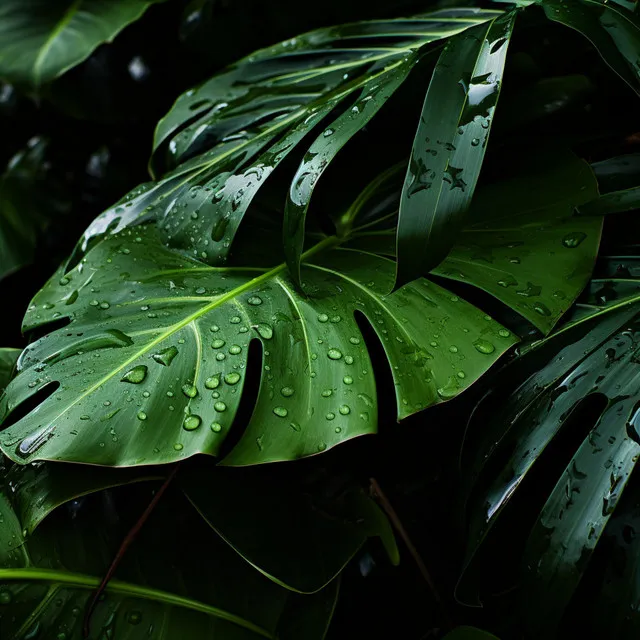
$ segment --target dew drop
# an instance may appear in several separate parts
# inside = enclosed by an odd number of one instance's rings
[[[326,323],[329,319],[329,317],[328,315],[323,313],[318,315],[318,321],[322,323]]]
[[[143,411],[139,411],[137,414],[137,418],[142,421],[145,421],[147,418],[147,414]]]
[[[173,446],[173,447],[175,451],[180,451],[184,449],[183,444],[179,443],[175,443]]]
[[[587,235],[583,232],[574,232],[567,234],[563,237],[562,242],[563,246],[567,248],[576,248],[586,239]]]
[[[348,415],[350,412],[350,408],[349,406],[345,404],[340,406],[339,409],[340,414],[344,415]]]
[[[230,385],[234,385],[238,383],[240,381],[241,377],[237,372],[231,372],[227,374],[226,374],[224,379],[226,383]]]
[[[335,419],[335,413],[332,412],[328,412],[325,417],[326,417],[327,420],[330,421]]]
[[[226,344],[224,339],[215,339],[212,343],[212,348],[217,349],[221,348]]]
[[[188,431],[192,431],[198,428],[201,423],[201,418],[197,415],[193,414],[187,416],[184,420],[183,424],[183,428]]]
[[[232,345],[229,349],[229,353],[233,355],[236,355],[240,354],[242,350],[240,346],[238,345]]]
[[[222,427],[220,423],[216,422],[212,422],[210,426],[211,431],[218,433],[222,430]]]
[[[253,306],[257,306],[261,305],[263,301],[262,300],[259,296],[252,296],[248,298],[247,302],[248,304]]]
[[[213,375],[215,376],[211,376],[206,379],[204,384],[207,389],[216,389],[220,384],[220,379],[219,375]]]
[[[197,396],[198,392],[197,387],[192,383],[185,383],[181,388],[184,395],[190,398],[194,398]]]
[[[225,403],[221,401],[217,401],[214,405],[214,409],[218,412],[222,412],[226,411],[227,407]]]
[[[267,324],[259,324],[254,327],[259,335],[264,339],[268,340],[272,339],[273,335],[273,330],[271,326]]]
[[[165,366],[169,366],[178,353],[176,346],[171,346],[157,353],[152,355],[152,359],[160,364]]]
[[[130,383],[134,384],[138,384],[142,382],[146,377],[148,369],[146,365],[139,365],[126,372],[121,379],[121,381]]]
[[[353,384],[353,379],[352,377],[347,375],[343,377],[343,383],[349,385]]]
[[[490,342],[484,339],[478,338],[473,344],[477,351],[483,354],[492,354],[495,350],[495,346]]]
[[[334,360],[338,360],[342,357],[342,353],[337,349],[333,348],[329,350],[327,354],[330,359]]]
[[[276,416],[284,418],[288,415],[288,411],[285,407],[279,406],[277,406],[273,408],[273,412]]]
[[[284,386],[280,391],[281,395],[285,397],[289,397],[293,395],[294,395],[295,392],[293,388],[288,386]]]

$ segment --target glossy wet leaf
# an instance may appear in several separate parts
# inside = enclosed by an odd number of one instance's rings
[[[8,473],[7,480],[12,488],[11,501],[24,530],[30,535],[43,520],[58,507],[69,502],[102,490],[136,482],[141,482],[164,479],[166,472],[160,469],[148,468],[141,470],[137,468],[125,469],[112,469],[81,465],[70,465],[54,463],[39,463],[35,465],[20,466],[14,465]]]
[[[595,47],[605,61],[635,92],[640,94],[640,22],[636,14],[613,2],[601,2],[597,0],[571,0],[567,1],[543,0],[541,4],[548,18],[581,32]]]
[[[161,0],[45,0],[5,0],[0,9],[0,76],[14,83],[37,86],[51,81],[89,56],[95,48],[104,42],[110,41],[126,26],[140,17],[150,5]]]
[[[519,167],[513,178],[487,186],[479,191],[469,214],[469,221],[447,258],[433,273],[475,285],[493,295],[522,315],[544,333],[548,333],[567,310],[589,281],[598,250],[602,226],[601,217],[574,216],[574,209],[597,195],[597,184],[587,163],[567,152],[554,150],[529,156]]]
[[[222,469],[214,470],[213,475],[206,468],[181,472],[180,483],[188,498],[213,529],[253,566],[279,584],[293,590],[305,593],[314,592],[324,587],[335,578],[370,536],[380,536],[384,539],[392,541],[393,559],[397,561],[398,552],[388,520],[372,500],[357,490],[350,490],[325,505],[310,493],[292,489],[290,479],[274,480],[272,470]],[[211,492],[212,482],[226,490]]]
[[[601,217],[574,216],[574,208],[597,197],[597,183],[588,164],[567,151],[553,147],[541,150],[531,150],[524,160],[507,156],[504,163],[506,168],[503,178],[478,189],[467,218],[467,225],[463,228],[447,258],[432,273],[473,285],[489,293],[519,313],[545,333],[549,332],[563,314],[568,310],[589,281],[599,246],[602,223]],[[362,204],[352,243],[357,247],[393,255],[394,217],[398,202],[384,193],[387,178],[381,182],[382,191],[371,190],[369,201]],[[388,222],[386,226],[377,226],[370,216],[372,212]],[[370,235],[360,235],[359,228],[366,229]]]
[[[414,65],[430,51],[430,44],[501,15],[499,11],[470,8],[443,10],[407,19],[371,21],[318,30],[257,52],[194,89],[184,93],[157,127],[153,165],[158,181],[141,185],[96,219],[87,230],[79,249],[84,252],[93,237],[148,219],[157,220],[166,243],[212,265],[224,263],[244,214],[273,171],[333,109],[349,98],[355,101],[347,106],[350,113],[337,121],[340,126],[325,128],[316,144],[322,148],[327,161],[374,115]],[[292,183],[292,195],[302,189],[294,201],[304,208],[318,174],[302,169]],[[166,149],[169,156],[162,162],[159,155]]]
[[[292,595],[256,572],[210,530],[195,513],[177,516],[174,502],[153,514],[157,529],[143,528],[136,543],[136,553],[125,557],[114,579],[108,585],[105,598],[98,603],[92,618],[90,639],[126,636],[132,640],[153,637],[162,640],[214,637],[224,639],[276,638],[276,628],[287,623]],[[85,608],[119,544],[122,533],[109,521],[102,521],[95,510],[81,510],[74,517],[59,510],[41,525],[33,536],[24,540],[19,521],[3,494],[0,498],[0,516],[4,519],[0,532],[0,631],[3,639],[16,640],[31,637],[80,639]],[[323,638],[313,628],[320,620],[325,629],[332,612],[326,605],[327,600],[335,602],[338,587],[330,584],[328,591],[308,598],[309,617],[296,620],[306,629],[304,637]],[[192,546],[209,550],[196,563],[177,551],[188,540]],[[317,598],[320,602],[314,607],[312,601]],[[318,610],[327,612],[323,619]]]
[[[38,407],[1,433],[1,447],[8,456],[22,463],[39,459],[64,460],[109,465],[158,464],[202,453],[218,455],[237,413],[248,372],[248,352],[251,341],[262,349],[260,388],[251,420],[239,441],[225,459],[225,464],[238,465],[293,459],[322,452],[353,437],[377,431],[377,393],[367,344],[355,320],[356,312],[365,318],[382,342],[393,373],[398,419],[457,396],[483,373],[518,339],[481,311],[428,280],[417,280],[388,297],[396,267],[387,257],[336,246],[337,238],[328,236],[306,252],[302,275],[307,295],[301,295],[288,276],[284,263],[268,269],[210,267],[165,249],[152,225],[110,236],[96,246],[70,273],[57,273],[34,300],[23,325],[27,331],[67,317],[72,322],[29,346],[20,360],[20,371],[0,402],[5,421],[19,405],[44,388]]]
[[[530,533],[523,559],[523,594],[530,604],[534,600],[536,607],[525,607],[528,627],[541,636],[552,635],[581,579],[601,535],[613,511],[640,454],[637,345],[640,338],[638,320],[640,308],[637,303],[603,311],[597,316],[561,331],[537,345],[508,368],[491,398],[505,397],[489,424],[483,428],[482,443],[476,450],[478,463],[475,474],[502,453],[504,457],[498,472],[484,477],[473,506],[470,547],[474,551],[494,525],[507,504],[518,494],[518,488],[547,447],[554,447],[554,440],[576,414],[594,422],[593,428],[576,441],[571,459],[557,481]],[[579,414],[586,403],[599,398],[606,400],[599,413]],[[515,390],[509,388],[509,379],[517,380],[522,369],[528,374]]]
[[[425,99],[403,188],[397,232],[398,284],[403,284],[437,266],[448,253],[461,226],[478,179],[501,86],[504,66],[515,14],[507,14],[488,24],[480,25],[451,38],[444,49],[436,66]]]
[[[4,389],[10,381],[17,360],[21,352],[21,349],[2,348],[0,351],[0,389]]]

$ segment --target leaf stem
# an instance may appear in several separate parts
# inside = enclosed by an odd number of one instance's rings
[[[127,534],[124,539],[105,575],[90,601],[85,613],[83,628],[83,637],[88,639],[90,632],[90,627],[91,617],[94,610],[100,597],[106,589],[108,584],[121,562],[128,549],[138,535],[141,529],[146,522],[180,468],[178,463],[171,471],[142,514],[134,525]]]
[[[454,626],[446,607],[430,574],[421,556],[413,543],[394,508],[375,478],[370,478],[370,491],[373,497],[377,500],[401,538],[405,544],[417,567],[420,573],[427,584],[440,610],[448,628],[452,628]]]

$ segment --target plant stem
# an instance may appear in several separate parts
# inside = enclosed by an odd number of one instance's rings
[[[421,556],[413,543],[394,508],[380,486],[375,478],[370,478],[370,491],[373,497],[377,500],[406,546],[416,565],[420,573],[427,584],[441,612],[447,627],[451,628],[454,626],[448,611],[428,570]]]
[[[90,601],[85,613],[83,628],[83,637],[88,639],[90,632],[91,617],[99,599],[105,590],[127,551],[137,536],[177,473],[180,467],[179,462],[170,472],[142,514],[134,525],[126,535],[105,575]]]

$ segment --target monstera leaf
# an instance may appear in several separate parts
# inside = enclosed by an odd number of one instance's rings
[[[288,638],[302,637],[320,640],[324,637],[337,595],[337,581],[313,596],[299,596],[279,587],[249,566],[201,521],[195,512],[185,514],[169,501],[154,516],[156,528],[144,528],[137,543],[136,552],[126,557],[118,569],[117,578],[110,581],[104,598],[99,601],[92,617],[90,638],[116,637],[173,639],[214,637],[223,639]],[[24,540],[21,523],[3,494],[0,498],[0,600],[0,634],[8,640],[30,637],[81,639],[84,612],[119,543],[121,533],[104,516],[104,511],[91,510],[88,504],[75,515],[59,510],[45,521],[34,535]],[[196,562],[177,551],[186,542],[208,550]],[[289,617],[295,610],[295,624],[302,626],[303,636],[292,636],[285,630],[293,625]],[[304,609],[298,605],[304,598]]]
[[[157,182],[142,185],[91,223],[79,247],[84,252],[93,237],[148,219],[155,219],[166,244],[212,265],[223,265],[243,217],[266,180],[293,150],[303,143],[308,150],[292,179],[285,223],[285,246],[291,271],[297,281],[307,207],[321,174],[346,143],[373,118],[415,67],[431,53],[434,43],[471,29],[460,45],[468,51],[460,72],[474,81],[464,88],[453,75],[434,79],[439,89],[446,81],[451,108],[469,103],[468,123],[457,119],[438,130],[439,117],[434,114],[428,133],[441,139],[443,159],[458,140],[477,161],[484,152],[472,143],[489,125],[490,119],[480,120],[494,108],[512,17],[505,18],[501,12],[469,8],[438,11],[407,19],[372,21],[319,30],[255,53],[199,87],[184,93],[157,127],[152,167],[157,176],[169,169]],[[421,183],[435,170],[444,207],[453,207],[463,189],[461,177],[453,192],[449,174],[438,166],[416,179]],[[465,204],[470,198],[480,165],[474,161],[465,175]],[[309,146],[302,139],[311,132],[315,139]],[[437,99],[434,89],[427,101],[430,106]],[[481,105],[471,106],[485,94],[487,98]],[[490,54],[495,43],[502,53]],[[453,158],[461,163],[463,151]],[[425,154],[421,143],[416,153]]]
[[[429,280],[416,280],[390,296],[383,295],[392,286],[396,264],[388,258],[353,248],[330,235],[305,251],[303,271],[305,295],[294,286],[283,263],[270,268],[207,266],[164,248],[152,224],[114,234],[102,241],[69,273],[58,273],[33,301],[24,323],[24,330],[44,329],[49,322],[67,319],[71,322],[30,345],[19,360],[19,372],[2,399],[0,412],[6,418],[29,398],[39,393],[39,406],[3,431],[0,440],[4,453],[21,463],[42,459],[125,465],[168,463],[199,453],[219,455],[236,416],[248,371],[248,353],[251,341],[262,346],[260,387],[253,414],[241,438],[224,458],[224,464],[241,465],[296,458],[322,452],[348,439],[377,431],[376,387],[369,352],[355,315],[369,323],[382,342],[394,376],[399,419],[457,395],[493,364],[518,339],[484,313]]]
[[[517,493],[520,486],[547,448],[553,448],[555,438],[569,430],[577,422],[594,426],[577,441],[573,453],[530,531],[523,558],[524,593],[529,605],[535,599],[536,607],[524,607],[529,613],[528,627],[549,638],[555,630],[588,565],[594,550],[640,455],[638,375],[638,315],[640,310],[637,293],[635,299],[628,298],[591,308],[589,314],[581,314],[553,336],[529,348],[522,357],[507,368],[490,397],[502,399],[480,438],[480,445],[475,447],[478,462],[473,471],[475,477],[485,468],[475,489],[471,515],[470,552],[471,557]]]
[[[0,76],[14,83],[38,86],[52,80],[88,57],[97,46],[114,38],[125,26],[139,18],[150,5],[161,0],[33,0],[26,2],[19,0],[6,0],[0,8]]]

